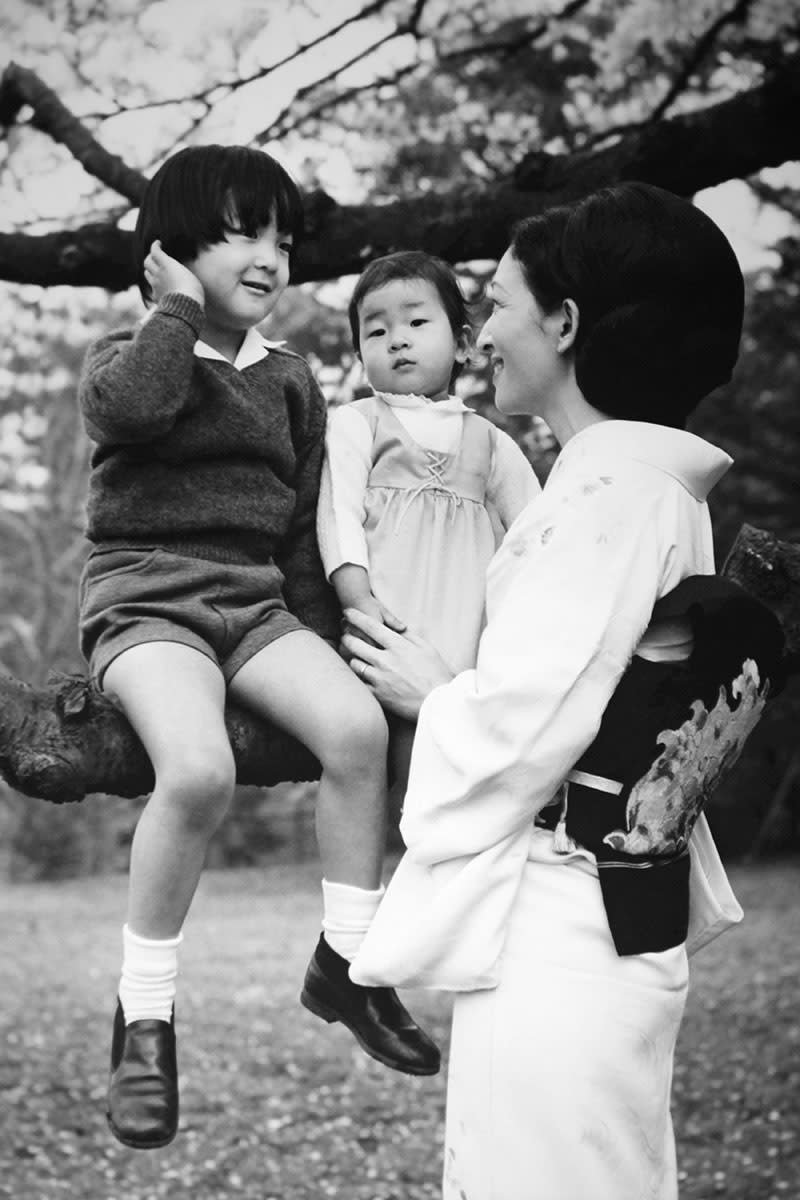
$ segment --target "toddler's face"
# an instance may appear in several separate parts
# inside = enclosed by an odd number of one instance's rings
[[[435,286],[425,279],[393,281],[367,294],[359,309],[360,337],[360,353],[370,385],[377,391],[399,394],[420,394],[435,400],[447,396],[454,362],[463,362],[467,353],[465,340],[455,336]]]
[[[234,215],[224,240],[199,251],[196,257],[186,264],[202,283],[205,294],[205,312],[206,328],[223,330],[227,332],[243,332],[265,320],[271,313],[289,282],[290,258],[292,237],[277,228],[274,220],[267,226],[259,228],[254,236],[249,236],[239,229]]]

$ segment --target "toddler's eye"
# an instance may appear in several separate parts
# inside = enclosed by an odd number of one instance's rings
[[[283,241],[278,245],[281,252],[286,254],[290,254],[293,248],[293,243],[290,241]]]
[[[383,335],[385,331],[381,328],[375,328],[371,330],[366,335],[368,339]]]
[[[411,320],[411,327],[417,327],[428,323],[426,318],[416,318]]]

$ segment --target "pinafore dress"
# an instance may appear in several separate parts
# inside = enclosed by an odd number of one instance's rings
[[[366,490],[364,528],[369,554],[369,575],[375,597],[412,630],[430,641],[455,673],[474,666],[480,634],[483,626],[486,570],[497,546],[496,530],[486,506],[486,488],[491,466],[494,440],[492,424],[472,411],[463,413],[460,444],[452,454],[429,450],[412,439],[386,402],[376,395],[355,402],[373,430],[373,463]]]

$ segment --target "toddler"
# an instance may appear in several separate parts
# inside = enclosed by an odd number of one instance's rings
[[[426,253],[408,250],[373,260],[358,280],[348,309],[353,340],[374,394],[333,410],[329,419],[317,524],[322,563],[343,608],[352,607],[381,620],[389,614],[433,644],[455,674],[474,665],[483,622],[486,568],[506,529],[541,489],[535,474],[514,440],[451,394],[452,383],[470,354],[469,309],[450,265]],[[394,774],[403,783],[413,730],[392,718]]]

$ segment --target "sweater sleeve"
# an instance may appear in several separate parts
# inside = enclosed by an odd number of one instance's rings
[[[341,613],[335,593],[325,576],[317,542],[316,523],[326,424],[326,400],[306,364],[306,379],[298,386],[302,396],[297,407],[302,411],[303,419],[293,422],[296,459],[295,478],[295,504],[289,527],[275,560],[285,577],[284,594],[288,608],[295,616],[320,636],[332,643],[338,643]]]
[[[319,546],[327,578],[342,564],[353,564],[369,570],[369,554],[364,528],[365,511],[364,499],[371,466],[372,434],[368,423],[360,412],[351,406],[342,406],[329,413],[317,525]]]
[[[203,308],[192,298],[181,293],[169,293],[161,299],[151,315],[132,332],[115,333],[99,339],[88,348],[79,383],[79,402],[89,436],[100,445],[143,442],[168,432],[181,414],[196,406],[191,390],[195,346],[203,321]]]
[[[495,509],[503,530],[507,531],[519,514],[526,508],[527,504],[541,493],[541,486],[530,463],[514,440],[502,430],[494,428],[492,464],[487,485],[487,502]]]

